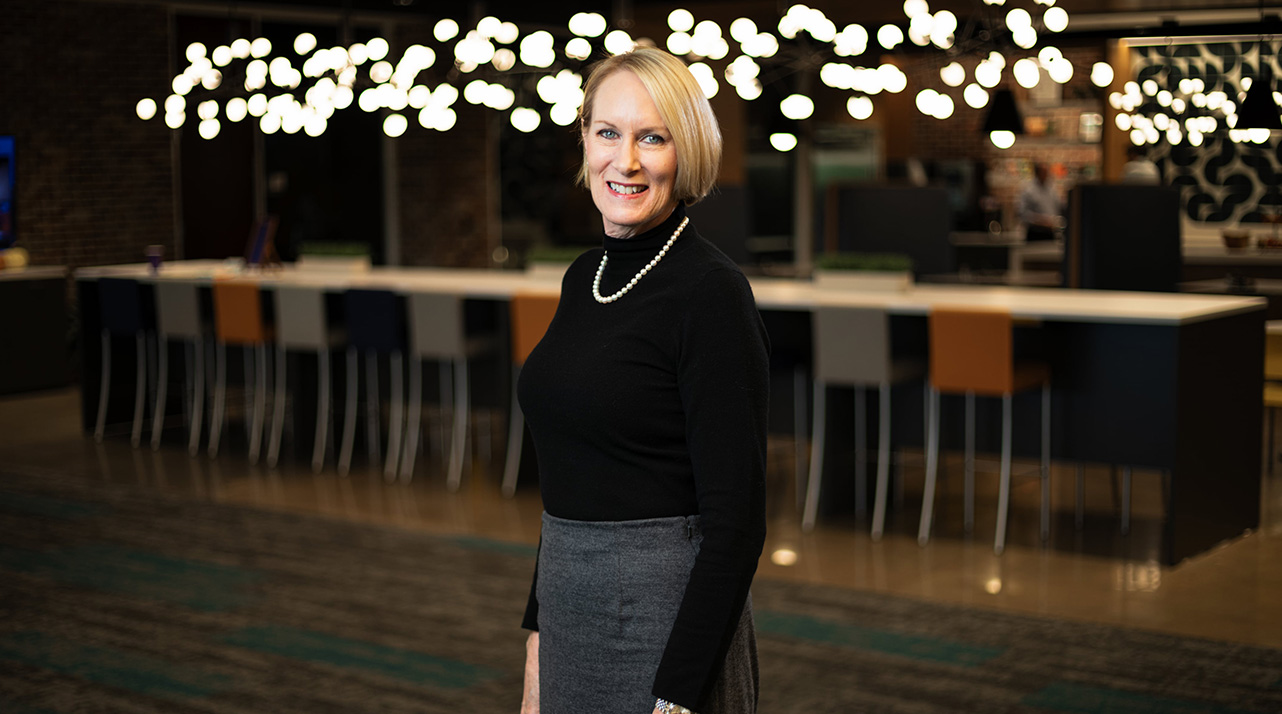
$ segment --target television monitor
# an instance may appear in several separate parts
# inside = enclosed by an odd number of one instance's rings
[[[16,172],[15,149],[15,141],[13,136],[0,135],[0,249],[4,249],[13,245],[16,240],[15,200]]]

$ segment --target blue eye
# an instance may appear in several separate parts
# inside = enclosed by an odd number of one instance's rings
[[[612,139],[617,137],[617,133],[610,129],[602,129],[598,134],[603,138]]]
[[[665,140],[662,136],[651,134],[643,138],[643,142],[651,144],[662,144]]]

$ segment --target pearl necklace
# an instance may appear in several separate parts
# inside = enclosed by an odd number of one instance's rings
[[[685,217],[655,258],[645,266],[620,290],[610,296],[602,296],[600,292],[600,283],[608,261],[608,253],[604,253],[593,283],[593,296],[598,303],[605,304],[611,303],[617,300],[632,289],[641,278],[657,265],[666,254],[678,238],[689,221],[689,216]]]

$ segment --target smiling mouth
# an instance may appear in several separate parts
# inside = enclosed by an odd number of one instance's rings
[[[623,195],[635,195],[646,191],[649,187],[642,185],[637,185],[621,184],[607,181],[607,186],[612,192]]]

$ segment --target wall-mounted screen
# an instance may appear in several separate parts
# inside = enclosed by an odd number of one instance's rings
[[[0,135],[0,249],[9,248],[16,240],[15,199],[16,167],[14,146],[15,142],[14,137],[10,136]]]

